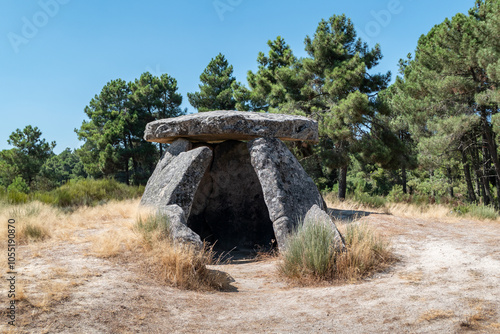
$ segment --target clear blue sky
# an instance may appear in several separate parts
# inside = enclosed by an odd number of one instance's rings
[[[8,149],[7,139],[10,133],[29,124],[40,128],[46,141],[57,141],[55,152],[59,153],[67,147],[74,149],[81,145],[74,131],[86,118],[83,109],[108,81],[119,78],[130,81],[147,71],[157,75],[167,73],[177,79],[184,100],[183,105],[191,112],[195,111],[188,103],[186,93],[197,91],[199,82],[199,76],[211,59],[221,51],[233,66],[237,80],[246,83],[247,70],[255,70],[258,51],[268,52],[267,41],[282,35],[298,57],[305,56],[303,41],[306,35],[313,35],[319,21],[332,15],[344,13],[353,20],[359,35],[372,46],[379,42],[385,57],[374,71],[381,72],[392,71],[394,80],[397,73],[399,59],[414,51],[420,35],[428,32],[431,27],[460,12],[466,13],[474,4],[474,0],[354,0],[350,1],[302,0],[271,1],[255,0],[196,0],[184,1],[146,0],[142,1],[62,0],[36,0],[28,1],[0,0],[0,48],[1,52],[0,73],[0,149]]]

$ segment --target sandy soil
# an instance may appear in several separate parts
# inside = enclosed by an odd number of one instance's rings
[[[58,244],[53,242],[41,247],[24,246],[17,251],[24,256],[20,261],[18,284],[24,289],[26,297],[18,302],[17,331],[29,333],[457,333],[471,331],[486,333],[500,333],[500,227],[498,223],[461,220],[441,221],[403,218],[380,214],[371,214],[361,218],[391,239],[394,251],[401,260],[389,270],[356,284],[316,287],[292,287],[278,278],[275,272],[276,258],[262,261],[242,260],[212,268],[229,273],[234,280],[231,292],[203,292],[183,291],[163,285],[140,274],[136,266],[119,258],[106,259],[95,257],[90,250],[91,244],[86,237],[100,230],[76,230],[74,240]],[[14,332],[3,319],[0,330]],[[102,228],[112,233],[113,227],[104,224]],[[6,291],[2,286],[1,297],[5,301]]]

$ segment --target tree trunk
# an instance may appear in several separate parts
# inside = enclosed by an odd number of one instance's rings
[[[129,145],[131,153],[130,154],[132,161],[133,175],[132,180],[133,178],[133,183],[135,184],[139,173],[138,168],[139,170],[139,166],[136,155],[133,153],[134,151],[133,149],[134,147],[131,135],[129,133],[128,135]]]
[[[344,200],[346,196],[346,185],[347,171],[348,167],[347,165],[340,167],[339,178],[339,182],[338,195],[339,199]]]
[[[125,159],[125,167],[126,183],[128,185],[130,185],[130,181],[129,178],[130,180],[129,169],[129,160],[128,162],[129,158]]]
[[[472,155],[473,167],[476,177],[477,191],[477,195],[481,202],[484,204],[485,200],[487,200],[484,187],[480,164],[479,153],[478,147],[475,144],[473,147],[473,153]]]
[[[476,198],[470,172],[470,166],[465,151],[461,150],[462,157],[462,161],[464,172],[464,174],[467,186],[467,193],[468,201],[472,203],[476,202]]]
[[[407,194],[407,176],[406,167],[404,166],[403,165],[401,169],[402,179],[402,185],[403,193],[406,194]]]
[[[498,179],[500,178],[500,163],[498,157],[496,145],[494,139],[494,135],[490,126],[488,122],[485,108],[483,107],[481,110],[481,121],[483,129],[483,139],[487,146],[487,148],[495,169],[495,178]],[[500,198],[498,198],[496,204],[495,202],[495,207],[499,207]],[[487,184],[489,192],[489,180]],[[489,177],[489,173],[485,176]],[[484,144],[483,146],[483,152],[484,150]]]
[[[451,169],[450,167],[447,167],[447,172],[449,187],[449,192],[450,198],[454,198],[453,181]]]

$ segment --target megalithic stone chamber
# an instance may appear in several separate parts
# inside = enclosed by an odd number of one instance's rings
[[[291,152],[282,141],[318,141],[318,125],[316,121],[301,116],[235,111],[212,111],[159,120],[147,124],[144,138],[148,141],[162,143],[171,143],[148,182],[140,205],[150,207],[165,214],[171,222],[172,236],[180,242],[189,242],[201,248],[203,239],[224,250],[239,249],[253,249],[256,245],[268,246],[274,238],[280,248],[285,247],[287,238],[307,216],[309,211],[326,210],[323,199],[314,183]],[[338,247],[344,248],[344,242],[334,223],[325,212],[321,219],[330,220],[324,224],[334,230]]]

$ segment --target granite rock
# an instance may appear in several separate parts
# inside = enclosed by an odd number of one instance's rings
[[[141,200],[141,205],[161,209],[169,205],[176,204],[182,208],[186,221],[189,216],[194,196],[200,182],[212,160],[212,151],[207,147],[200,147],[186,152],[182,152],[175,156],[170,148],[169,149],[155,171],[154,178],[148,182],[143,196]],[[167,153],[173,156],[168,157]],[[180,147],[183,142],[179,142]],[[184,150],[180,149],[176,152]]]
[[[175,204],[158,209],[158,213],[164,216],[168,219],[168,224],[170,232],[170,235],[175,242],[179,242],[183,244],[189,244],[194,246],[198,249],[203,249],[203,244],[199,235],[194,232],[187,226],[186,222],[185,213],[181,207]]]
[[[345,241],[343,237],[338,230],[335,224],[329,215],[317,205],[315,203],[306,214],[303,221],[304,226],[311,224],[320,224],[331,230],[334,237],[335,248],[341,251],[345,251]]]
[[[280,140],[275,138],[261,138],[248,142],[248,146],[252,165],[259,179],[263,191],[264,199],[268,209],[270,218],[273,223],[275,235],[280,248],[285,246],[287,237],[299,224],[313,205],[323,206],[324,201],[312,179],[306,173],[296,158]]]
[[[229,111],[212,111],[186,115],[178,117],[154,121],[147,124],[145,132],[144,139],[151,142],[170,143],[179,138],[186,138],[191,141],[212,142],[218,142],[226,140],[251,140],[260,137],[271,137],[291,141],[318,141],[318,123],[311,119],[301,116],[255,112]]]

